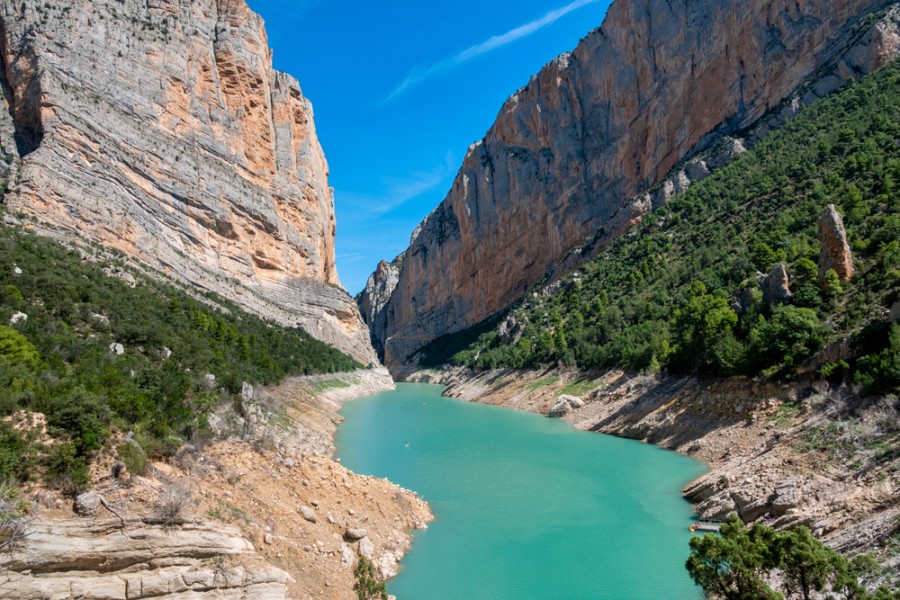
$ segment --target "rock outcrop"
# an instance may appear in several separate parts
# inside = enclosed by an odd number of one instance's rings
[[[573,411],[583,407],[584,403],[579,397],[568,395],[560,395],[548,412],[548,417],[555,418],[561,418]]]
[[[842,218],[833,204],[827,206],[824,213],[818,222],[818,235],[820,246],[819,273],[819,281],[820,285],[825,283],[826,273],[833,268],[841,281],[849,281],[852,277],[854,270],[852,259],[852,252],[848,242]]]
[[[771,304],[785,303],[792,297],[792,293],[790,289],[790,280],[785,264],[778,264],[773,270],[760,281],[760,288],[762,292],[764,302]]]
[[[386,326],[385,320],[386,314],[385,308],[399,280],[399,275],[402,264],[402,256],[389,263],[384,260],[380,261],[374,273],[368,277],[365,289],[356,297],[363,318],[371,331],[383,331]],[[372,335],[372,342],[376,352],[382,354],[384,349],[382,339]]]
[[[257,566],[227,565],[226,559],[240,557],[246,561],[253,548],[234,527],[208,523],[194,523],[168,532],[157,526],[149,526],[134,518],[122,520],[109,517],[96,520],[60,520],[38,521],[29,525],[27,537],[2,560],[2,567],[8,575],[0,585],[0,595],[11,600],[82,598],[96,600],[125,600],[151,598],[241,598],[247,600],[274,600],[285,597],[290,576],[285,571],[259,561]]]
[[[327,164],[316,135],[312,107],[293,77],[273,70],[263,22],[242,0],[76,0],[72,2],[27,0],[0,3],[0,82],[6,102],[0,121],[0,176],[6,204],[66,238],[96,242],[118,250],[171,277],[217,293],[254,312],[287,325],[300,324],[313,335],[366,363],[375,359],[355,304],[340,287],[334,259],[335,217]]]
[[[744,141],[728,146],[726,137],[750,131],[749,144],[811,101],[836,89],[849,78],[881,67],[898,52],[898,9],[869,18],[888,3],[879,0],[727,1],[672,2],[663,0],[617,0],[610,8],[603,26],[585,37],[573,52],[556,58],[507,101],[485,138],[471,146],[447,197],[421,224],[404,255],[397,285],[378,317],[368,319],[377,345],[383,345],[384,361],[394,373],[419,347],[440,336],[465,329],[500,312],[546,276],[561,260],[591,238],[608,244],[659,204],[744,149]],[[687,168],[678,166],[718,146],[722,151]]]

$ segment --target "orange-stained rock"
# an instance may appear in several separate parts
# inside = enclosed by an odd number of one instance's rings
[[[366,364],[375,358],[355,303],[341,288],[335,266],[333,193],[328,183],[328,166],[315,132],[312,107],[293,77],[273,70],[263,20],[241,0],[75,0],[69,1],[19,0],[0,3],[0,74],[12,119],[0,118],[0,148],[7,149],[14,129],[20,161],[8,168],[0,160],[0,185],[11,171],[7,205],[72,237],[78,236],[117,249],[169,275],[217,293],[253,311],[285,324],[298,324]]]
[[[852,259],[852,252],[848,242],[842,218],[833,204],[829,204],[818,222],[818,236],[820,245],[819,274],[819,283],[824,285],[827,271],[833,268],[841,281],[848,281],[852,278],[854,271]]]
[[[838,88],[847,78],[879,68],[897,54],[899,10],[866,22],[866,16],[886,3],[876,0],[715,0],[615,0],[602,26],[585,37],[574,51],[553,60],[507,101],[484,139],[471,146],[447,197],[421,224],[404,255],[396,287],[378,315],[368,318],[376,346],[383,346],[385,364],[396,374],[420,346],[442,335],[465,329],[503,310],[549,274],[555,277],[578,265],[578,260],[559,262],[589,239],[610,241],[641,220],[641,216],[690,186],[691,177],[701,178],[722,162],[721,155],[675,171],[677,164],[722,145],[724,136],[739,134],[757,124],[756,134],[744,141],[749,145],[808,103]],[[731,141],[732,157],[743,151],[744,143]]]

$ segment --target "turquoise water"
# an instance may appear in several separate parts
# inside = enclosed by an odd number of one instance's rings
[[[689,504],[680,497],[681,486],[705,471],[700,462],[638,442],[574,430],[566,423],[536,415],[442,398],[440,386],[401,383],[396,390],[346,404],[342,414],[346,417],[337,434],[338,455],[345,466],[359,473],[383,477],[417,492],[429,502],[437,518],[426,531],[416,532],[413,550],[404,558],[402,571],[387,587],[400,600],[657,600],[694,600],[703,597],[684,571],[692,512]]]

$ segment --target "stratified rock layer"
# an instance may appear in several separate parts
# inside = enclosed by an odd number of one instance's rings
[[[5,203],[70,237],[82,237],[119,250],[171,276],[218,293],[266,317],[288,325],[301,324],[315,336],[366,362],[374,358],[356,306],[340,287],[334,260],[335,217],[327,164],[315,132],[312,107],[293,77],[273,70],[263,22],[242,0],[87,0],[65,1],[26,0],[0,3],[0,80],[9,112],[0,121],[0,183],[9,182]]]
[[[218,523],[194,523],[168,532],[159,527],[149,526],[134,518],[122,520],[109,517],[99,520],[38,521],[29,525],[28,535],[2,563],[8,576],[0,584],[0,595],[10,600],[82,598],[96,600],[135,600],[147,598],[197,599],[230,598],[248,600],[275,600],[284,598],[290,576],[286,572],[258,560],[255,566],[222,566],[226,557],[248,557],[253,551],[252,545],[241,537],[237,529]]]
[[[886,3],[873,0],[698,0],[616,0],[601,28],[588,35],[573,52],[555,59],[506,102],[485,138],[471,147],[446,199],[425,219],[404,255],[397,285],[381,314],[368,318],[376,346],[384,345],[384,362],[395,373],[416,349],[439,336],[472,326],[509,306],[588,238],[614,239],[659,204],[690,184],[690,169],[682,170],[663,193],[648,194],[682,161],[714,146],[723,137],[760,123],[759,134],[801,106],[836,89],[848,78],[880,67],[896,54],[898,45],[896,20],[882,26],[864,18]],[[705,176],[709,165],[697,163],[695,177]]]

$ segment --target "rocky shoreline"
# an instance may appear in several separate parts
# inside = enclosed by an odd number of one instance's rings
[[[93,490],[73,505],[57,493],[36,485],[23,490],[33,509],[25,523],[27,535],[0,559],[0,596],[24,600],[81,597],[96,600],[238,598],[247,600],[306,599],[343,599],[355,596],[353,568],[358,556],[369,558],[382,578],[394,577],[411,543],[410,529],[425,528],[433,515],[420,497],[383,479],[357,475],[333,460],[333,435],[342,418],[337,414],[344,402],[395,387],[385,369],[364,369],[351,373],[292,378],[275,387],[257,390],[245,386],[240,411],[225,406],[210,420],[218,434],[215,440],[183,447],[171,460],[153,462],[144,475],[114,474],[116,461],[111,454],[93,466]]]
[[[462,368],[446,368],[441,371],[419,371],[407,380],[447,385],[446,396],[563,418],[579,429],[637,439],[696,458],[708,464],[710,471],[684,487],[683,495],[694,504],[700,519],[720,519],[735,511],[747,522],[758,521],[781,529],[803,524],[836,549],[850,554],[873,550],[892,573],[900,569],[900,554],[896,547],[900,521],[900,487],[897,474],[900,463],[896,450],[900,436],[900,421],[891,398],[863,398],[850,389],[822,383],[783,383],[742,378],[708,379],[647,374],[628,374],[621,371],[586,373],[566,369],[473,371]]]

